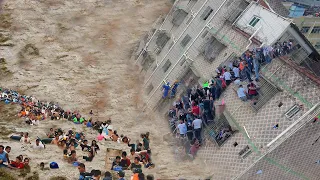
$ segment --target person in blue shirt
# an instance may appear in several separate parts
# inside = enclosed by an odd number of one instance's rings
[[[125,172],[123,171],[118,171],[117,174],[119,178],[118,180],[125,180],[125,177],[124,179],[125,175]]]
[[[168,82],[162,86],[163,90],[163,96],[164,100],[168,95],[170,90],[170,83]]]
[[[87,172],[86,171],[85,165],[82,163],[81,162],[78,166],[78,169],[80,173],[79,180],[84,180],[89,178],[87,177],[92,177],[92,174]]]
[[[87,122],[86,126],[88,127],[92,127],[92,120],[91,119]]]
[[[0,145],[0,168],[3,167],[8,167],[3,163],[6,162],[7,162],[7,156],[5,151],[4,150],[4,146],[2,145]]]

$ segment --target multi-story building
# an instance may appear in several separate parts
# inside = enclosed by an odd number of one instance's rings
[[[317,179],[320,175],[317,169],[316,149],[318,148],[316,131],[320,129],[318,122],[313,123],[313,119],[320,114],[320,99],[319,60],[319,54],[291,20],[279,15],[272,5],[272,1],[220,0],[177,0],[172,9],[164,20],[157,24],[155,30],[141,43],[136,62],[141,65],[141,71],[145,76],[144,84],[147,106],[165,111],[172,103],[167,100],[162,100],[162,93],[161,89],[164,82],[172,82],[176,80],[182,80],[185,86],[191,86],[195,84],[201,84],[215,75],[215,69],[228,63],[248,49],[290,40],[294,42],[294,51],[287,56],[276,59],[261,69],[261,78],[258,84],[260,96],[255,106],[248,102],[243,102],[237,97],[235,85],[229,86],[222,96],[226,104],[223,112],[216,116],[215,123],[206,126],[204,131],[205,143],[198,153],[198,158],[202,159],[207,166],[212,167],[213,179]],[[231,126],[234,131],[229,138],[217,139],[216,135],[227,125]],[[217,105],[217,109],[222,106]]]
[[[300,30],[307,38],[317,50],[318,51],[320,51],[320,19],[319,17],[311,16],[301,16],[303,17],[296,18],[295,17],[294,22]]]

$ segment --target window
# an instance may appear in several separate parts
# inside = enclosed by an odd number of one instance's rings
[[[255,27],[256,25],[260,20],[260,18],[255,16],[254,16],[250,22],[249,23],[250,26]]]
[[[208,33],[208,30],[204,30],[206,31],[200,36],[203,38],[205,38]]]
[[[166,71],[167,73],[168,68],[169,69],[171,65],[170,59],[169,61],[169,58],[163,66],[162,68],[165,74]]]
[[[207,20],[210,15],[212,14],[213,10],[210,6],[208,6],[200,17],[202,18],[200,19]]]
[[[150,56],[145,50],[142,55],[143,57],[142,62],[141,60],[142,69],[146,71],[150,68],[153,63],[154,63],[155,59]]]
[[[181,9],[179,9],[173,12],[173,17],[172,21],[173,25],[178,26],[180,26],[186,17],[187,17],[188,13]]]
[[[150,93],[154,88],[153,84],[151,83],[147,86],[146,90],[146,94],[149,95]]]
[[[205,60],[209,61],[211,64],[215,59],[220,53],[221,52],[227,47],[223,44],[213,36],[211,36],[206,39],[203,44],[200,48],[200,54],[202,54],[203,55]]]
[[[302,27],[300,31],[303,33],[308,33],[310,29],[310,27]]]
[[[180,63],[180,66],[183,66],[186,61],[186,57],[183,57],[183,58]]]
[[[318,33],[316,34],[320,33],[320,27],[319,26],[315,26],[312,30],[311,33]]]
[[[317,49],[320,49],[320,42],[318,42],[313,46]]]
[[[181,42],[182,43],[180,43],[182,47],[186,47],[187,43],[188,44],[191,39],[191,37],[187,34]]]
[[[260,80],[260,89],[258,91],[259,95],[255,105],[252,105],[253,109],[257,111],[260,109],[270,100],[279,92],[279,89],[274,85],[266,79],[263,77],[262,77],[258,80]]]

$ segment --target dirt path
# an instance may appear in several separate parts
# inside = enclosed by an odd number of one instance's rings
[[[150,172],[162,178],[174,178],[179,176],[190,177],[206,177],[207,175],[196,162],[184,163],[175,162],[171,147],[163,141],[163,135],[168,132],[167,124],[161,119],[141,113],[139,106],[142,102],[140,89],[141,83],[139,75],[130,57],[135,44],[151,27],[160,14],[164,14],[169,11],[171,5],[168,0],[88,0],[84,1],[76,0],[6,0],[4,4],[5,13],[9,23],[5,27],[0,24],[2,34],[8,35],[9,39],[5,43],[10,43],[15,46],[0,46],[0,55],[5,58],[5,65],[11,73],[0,78],[0,86],[21,90],[30,95],[34,95],[40,99],[57,102],[64,107],[72,109],[77,109],[83,112],[89,112],[90,109],[94,109],[96,119],[105,120],[110,117],[114,123],[114,127],[121,133],[135,138],[142,132],[151,131],[151,144],[154,154],[154,162],[159,166]],[[53,124],[46,123],[41,128],[45,129]]]

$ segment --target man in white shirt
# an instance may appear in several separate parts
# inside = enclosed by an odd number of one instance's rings
[[[225,80],[227,85],[228,85],[232,82],[231,79],[231,75],[229,71],[227,70],[223,75],[223,76]]]
[[[238,67],[233,67],[233,69],[232,69],[234,73],[235,78],[239,78],[239,73],[240,71]]]
[[[179,133],[181,137],[185,137],[187,133],[187,127],[185,123],[184,124],[183,120],[180,120],[180,123],[177,127],[179,131]]]
[[[40,150],[45,148],[43,144],[41,143],[39,139],[37,139],[36,142],[37,143],[33,145],[33,149],[35,149]]]
[[[201,141],[201,133],[202,125],[202,121],[201,119],[197,117],[194,121],[193,119],[192,125],[195,133],[195,137],[197,138],[200,143]]]
[[[247,99],[247,94],[246,96],[247,93],[245,89],[244,89],[242,85],[240,85],[238,90],[237,91],[238,96],[242,101],[246,101]]]

